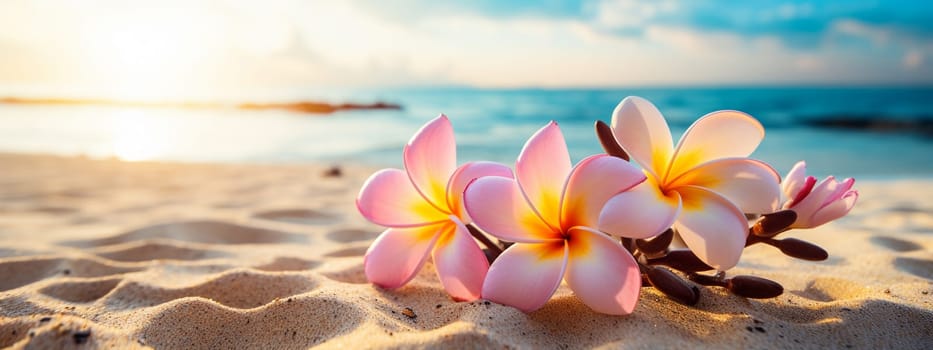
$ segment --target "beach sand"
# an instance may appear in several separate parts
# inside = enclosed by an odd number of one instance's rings
[[[782,296],[765,300],[744,299],[715,288],[703,289],[701,301],[694,308],[678,304],[651,288],[643,288],[639,305],[630,316],[607,316],[590,311],[563,285],[542,310],[529,314],[487,301],[456,303],[445,294],[430,262],[409,285],[391,292],[366,283],[361,256],[382,229],[365,221],[355,210],[354,198],[372,167],[341,164],[342,176],[325,176],[330,165],[187,165],[25,155],[0,155],[0,347],[25,348],[145,347],[164,348],[350,348],[417,347],[478,348],[780,348],[932,349],[933,341],[933,180],[859,181],[860,201],[850,216],[820,228],[784,234],[813,241],[831,253],[827,261],[815,263],[790,259],[771,247],[755,246],[745,251],[741,265],[729,273],[755,275],[779,281],[786,289]]]

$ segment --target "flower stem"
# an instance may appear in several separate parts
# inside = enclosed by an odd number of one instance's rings
[[[471,224],[467,224],[466,226],[471,235],[478,240],[484,244],[496,257],[502,253],[503,251],[502,247],[492,241],[483,233]]]
[[[675,250],[669,251],[666,255],[659,257],[650,257],[646,260],[648,265],[664,265],[669,267],[686,273],[691,272],[706,271],[713,270],[713,268],[702,261],[691,251],[686,250]]]
[[[631,238],[621,237],[620,241],[622,245],[629,253],[634,255],[636,250],[635,241],[635,240]]]
[[[618,143],[613,134],[611,127],[603,121],[596,121],[595,126],[596,133],[601,144],[601,145],[607,154],[629,161],[629,156]]]
[[[795,221],[798,215],[792,210],[782,210],[776,212],[762,215],[762,218],[756,222],[753,226],[749,228],[749,236],[756,236],[764,238],[770,238],[775,236],[790,229],[790,227]]]
[[[688,273],[687,275],[690,280],[701,285],[727,287],[729,282],[725,281],[719,274],[712,276],[694,273]]]
[[[764,242],[765,241],[769,239],[767,238],[763,238],[751,233],[752,232],[751,228],[749,231],[750,233],[747,237],[745,245],[747,247],[755,244]]]
[[[644,265],[639,263],[639,267],[643,275],[643,286],[646,279],[651,286],[665,294],[670,298],[680,303],[687,305],[694,305],[700,300],[700,290],[694,285],[688,283],[678,275],[665,268]]]

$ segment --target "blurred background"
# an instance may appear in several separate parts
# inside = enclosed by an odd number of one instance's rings
[[[874,178],[933,177],[933,3],[922,1],[643,1],[621,0],[545,1],[477,1],[461,4],[422,0],[384,1],[96,1],[0,0],[0,152],[62,154],[135,161],[234,162],[359,162],[400,167],[403,143],[425,122],[445,112],[457,131],[460,161],[487,159],[512,163],[527,138],[551,119],[560,123],[576,160],[601,150],[592,130],[594,119],[608,121],[616,104],[630,94],[652,100],[667,117],[676,136],[702,115],[718,109],[737,109],[757,117],[765,126],[768,134],[754,157],[765,160],[784,174],[796,160],[805,159],[814,173]]]

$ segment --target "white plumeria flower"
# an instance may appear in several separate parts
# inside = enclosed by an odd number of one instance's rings
[[[455,299],[469,301],[479,298],[488,267],[488,261],[466,226],[471,221],[463,207],[463,191],[470,182],[479,177],[488,176],[512,177],[511,169],[502,164],[490,162],[472,162],[456,167],[456,146],[452,125],[446,116],[442,115],[423,126],[412,138],[403,151],[405,169],[383,169],[372,175],[363,185],[357,199],[357,206],[360,213],[371,222],[388,227],[370,246],[364,258],[364,270],[368,281],[385,288],[392,289],[403,286],[413,278],[431,255],[437,274],[446,291]]]
[[[771,213],[778,209],[780,198],[780,177],[775,170],[764,162],[747,158],[757,147],[764,136],[764,129],[758,121],[745,113],[734,111],[718,111],[703,116],[689,128],[675,147],[666,121],[654,105],[642,98],[628,97],[618,105],[613,114],[611,126],[617,142],[643,169],[649,179],[645,183],[610,200],[603,212],[613,214],[600,216],[599,228],[608,233],[621,236],[642,235],[649,232],[657,234],[673,226],[685,243],[702,261],[719,270],[726,270],[736,265],[743,251],[748,231],[748,223],[744,213]]]
[[[464,197],[467,211],[479,228],[501,239],[514,242],[490,267],[482,291],[483,298],[530,312],[544,306],[563,280],[584,303],[597,312],[619,315],[631,313],[636,305],[641,285],[641,276],[638,265],[630,253],[616,240],[594,228],[605,203],[611,197],[644,181],[645,177],[637,168],[624,160],[603,154],[585,158],[573,168],[563,135],[556,123],[552,122],[531,137],[525,145],[516,163],[514,179],[490,176],[479,178],[467,187]]]

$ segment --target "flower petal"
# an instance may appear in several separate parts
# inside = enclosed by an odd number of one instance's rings
[[[562,240],[561,236],[548,226],[544,222],[532,209],[523,195],[516,181],[508,178],[493,176],[478,178],[470,184],[465,191],[464,198],[465,207],[474,224],[482,230],[498,238],[513,242],[527,242],[532,243],[553,240]]]
[[[461,218],[464,224],[469,224],[471,221],[463,206],[463,193],[468,185],[475,179],[485,176],[498,176],[508,178],[513,178],[512,170],[508,166],[499,163],[484,161],[470,162],[459,167],[452,176],[448,185],[447,194],[447,204],[453,214]]]
[[[651,102],[639,97],[628,96],[614,110],[611,122],[611,126],[617,141],[630,156],[647,171],[659,178],[664,175],[673,152],[673,143],[669,128],[663,116]]]
[[[842,197],[837,200],[832,202],[814,213],[807,224],[806,227],[810,228],[819,226],[842,217],[846,215],[854,206],[858,198],[858,191],[847,191]]]
[[[454,299],[462,301],[471,301],[479,298],[489,265],[485,255],[462,223],[456,222],[452,224],[446,225],[436,244],[432,253],[438,276],[445,289]]]
[[[804,197],[798,202],[792,204],[791,207],[798,215],[811,215],[824,206],[832,199],[839,197],[851,188],[854,182],[851,178],[842,183],[836,181],[833,176],[828,176],[822,181],[814,186],[810,193]]]
[[[556,230],[560,224],[560,202],[565,183],[571,170],[571,163],[569,153],[562,133],[556,122],[552,121],[533,135],[525,144],[516,163],[516,177],[524,194],[533,208],[542,218],[549,225]]]
[[[630,314],[637,303],[641,285],[641,273],[635,260],[629,252],[624,249],[620,243],[600,232],[583,227],[570,229],[569,256],[565,280],[573,291],[584,303],[597,312],[614,315]]]
[[[603,154],[589,157],[581,161],[572,171],[567,183],[561,206],[561,226],[564,230],[576,226],[584,226],[595,227],[598,223],[600,213],[604,205],[612,196],[629,189],[643,182],[646,178],[643,172],[635,167],[625,160]]]
[[[779,208],[781,195],[780,180],[779,174],[769,165],[761,161],[745,158],[727,158],[708,162],[693,168],[689,170],[670,182],[672,188],[687,185],[702,187],[715,192],[725,197],[744,213],[752,213],[761,214],[774,212]]]
[[[839,200],[844,195],[853,187],[855,179],[851,178],[847,178],[843,180],[835,190],[823,200],[823,206],[827,205],[832,202]]]
[[[680,196],[676,191],[669,191],[667,197],[662,193],[655,182],[650,179],[630,190],[617,194],[606,203],[600,214],[598,227],[602,231],[615,236],[634,238],[647,238],[655,236],[670,228],[682,208]]]
[[[786,199],[793,199],[800,191],[804,187],[807,176],[806,175],[806,161],[798,161],[787,174],[784,178],[782,184],[782,190]]]
[[[447,211],[446,193],[448,181],[456,168],[456,145],[452,125],[446,116],[443,114],[424,125],[411,139],[403,151],[403,157],[405,168],[417,190],[432,204],[442,211]]]
[[[683,135],[675,150],[672,162],[665,179],[672,179],[689,170],[693,167],[719,158],[742,157],[747,157],[757,148],[764,136],[764,129],[758,121],[747,114],[738,111],[725,110],[710,113],[700,118]]]
[[[792,207],[803,201],[806,197],[810,195],[816,183],[816,178],[812,176],[806,176],[803,182],[795,196],[790,197],[783,205],[783,209],[787,209]]]
[[[491,265],[482,289],[482,297],[488,300],[517,308],[525,312],[535,311],[541,307],[549,300],[560,284],[567,265],[567,248],[564,241],[543,243],[520,243],[512,245],[501,254]]]
[[[370,176],[363,185],[357,198],[356,204],[359,211],[365,218],[376,224],[392,227],[410,227],[419,226],[446,221],[449,216],[441,212],[427,201],[414,187],[406,173],[398,169],[383,169]]]
[[[748,231],[746,217],[729,200],[711,191],[696,186],[685,186],[677,189],[683,200],[683,209],[674,226],[688,247],[704,262],[711,266],[720,270],[726,270],[733,267],[737,264],[743,250]]]
[[[370,282],[385,288],[397,288],[409,282],[421,268],[425,261],[438,236],[438,232],[444,228],[442,224],[409,228],[390,228],[383,232],[372,244],[367,251],[364,260],[364,272]]]

